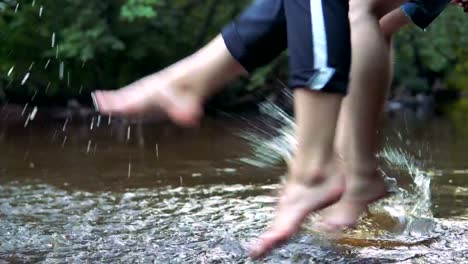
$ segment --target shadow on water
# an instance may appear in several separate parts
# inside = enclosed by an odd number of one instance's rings
[[[167,124],[141,125],[95,117],[88,120],[52,122],[7,123],[0,123],[0,148],[2,152],[0,164],[0,262],[80,263],[85,262],[130,263],[252,263],[245,255],[246,243],[260,234],[272,218],[279,179],[284,171],[284,160],[293,145],[291,117],[272,103],[265,103],[261,115],[207,119],[199,129],[183,130]],[[385,135],[385,148],[380,154],[383,164],[382,170],[394,188],[395,195],[374,205],[356,229],[346,231],[342,236],[331,238],[315,232],[306,226],[305,231],[263,261],[267,263],[438,263],[468,263],[468,212],[466,208],[468,194],[467,147],[466,134],[446,118],[420,122],[408,115],[389,120]]]

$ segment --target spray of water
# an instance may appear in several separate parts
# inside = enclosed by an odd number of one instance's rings
[[[252,148],[252,156],[240,159],[242,162],[262,168],[266,168],[274,166],[283,161],[288,161],[291,157],[297,142],[294,133],[295,125],[293,117],[284,110],[279,104],[275,103],[273,99],[269,99],[260,105],[261,117],[253,122],[248,122],[250,126],[238,135],[248,142]],[[292,102],[293,98],[292,94],[289,90],[285,90],[281,93],[287,100]]]
[[[403,235],[413,235],[426,236],[430,233],[432,214],[430,209],[431,205],[431,196],[430,187],[431,181],[430,174],[421,167],[414,157],[400,148],[387,147],[377,156],[388,164],[410,175],[413,183],[409,190],[398,187],[396,179],[382,170],[391,192],[395,195],[374,205],[371,209],[371,214],[380,216],[385,215],[391,218],[396,225],[399,233]],[[251,145],[252,154],[240,160],[245,163],[262,168],[270,168],[290,159],[297,143],[294,133],[294,119],[277,103],[272,100],[267,100],[260,106],[261,116],[258,122],[249,122],[249,128],[242,131],[238,134]],[[293,99],[292,93],[288,90],[284,90],[282,95],[291,103]],[[370,224],[363,220],[363,226]]]

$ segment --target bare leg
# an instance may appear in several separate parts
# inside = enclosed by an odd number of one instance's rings
[[[342,99],[341,95],[314,92],[304,88],[295,90],[295,109],[297,129],[296,133],[298,140],[297,152],[291,162],[288,182],[284,188],[277,207],[276,216],[271,227],[255,244],[251,251],[251,257],[258,257],[263,255],[273,248],[284,242],[297,232],[305,218],[309,213],[319,210],[332,204],[338,200],[344,190],[344,179],[342,173],[337,171],[336,160],[334,156],[333,144],[337,119]]]
[[[205,100],[225,84],[246,72],[242,66],[232,57],[220,35],[206,46],[191,56],[161,71],[137,81],[121,89],[114,91],[96,91],[93,95],[96,106],[101,113],[105,114],[131,116],[146,114],[156,111],[161,111],[169,116],[171,120],[180,125],[187,126],[192,126],[197,124],[203,113],[202,106]]]
[[[377,164],[376,153],[379,147],[380,139],[378,132],[383,107],[387,93],[391,84],[392,70],[390,51],[391,51],[391,35],[410,21],[399,7],[381,19],[381,28],[377,22],[377,16],[373,16],[358,6],[352,5],[350,16],[352,32],[353,60],[351,73],[350,92],[344,101],[339,120],[336,143],[337,150],[342,160],[342,167],[346,172],[346,190],[341,200],[336,204],[324,211],[323,216],[326,229],[334,230],[354,225],[363,212],[367,211],[367,205],[372,202],[381,198],[386,195],[386,187],[382,178],[377,172]],[[374,41],[361,37],[364,36],[375,36]]]

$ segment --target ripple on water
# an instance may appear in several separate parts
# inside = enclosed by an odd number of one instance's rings
[[[278,186],[235,185],[231,186],[222,185],[181,188],[135,189],[124,193],[110,193],[67,192],[47,185],[33,185],[7,184],[0,187],[0,259],[9,261],[54,263],[59,262],[77,263],[88,262],[127,263],[249,263],[245,249],[249,240],[257,236],[271,220],[275,198],[271,194]],[[414,237],[410,234],[392,233],[390,229],[384,234],[373,234],[373,238],[349,234],[336,243],[312,232],[306,232],[281,249],[277,250],[264,261],[268,263],[290,263],[323,262],[354,263],[398,262],[414,259],[431,262],[441,257],[449,262],[466,261],[468,226],[464,221],[443,220],[435,222],[428,239]],[[375,216],[366,221],[381,223],[385,215]]]

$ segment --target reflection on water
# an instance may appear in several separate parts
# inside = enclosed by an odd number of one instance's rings
[[[100,119],[43,124],[31,120],[25,128],[23,124],[0,124],[0,252],[0,261],[12,262],[79,263],[87,262],[126,263],[250,263],[245,254],[246,242],[259,235],[271,219],[280,177],[284,171],[283,159],[292,148],[291,117],[266,103],[261,117],[247,116],[243,119],[209,119],[196,130],[181,130],[169,125],[138,125]],[[390,119],[386,135],[386,147],[380,156],[385,162],[382,170],[389,179],[396,177],[399,185],[393,184],[396,195],[375,205],[356,230],[348,230],[343,236],[331,239],[308,229],[266,259],[265,263],[437,263],[468,263],[468,213],[467,209],[468,187],[466,151],[468,146],[467,136],[445,119],[418,123],[408,118]],[[267,117],[272,112],[281,114]]]

